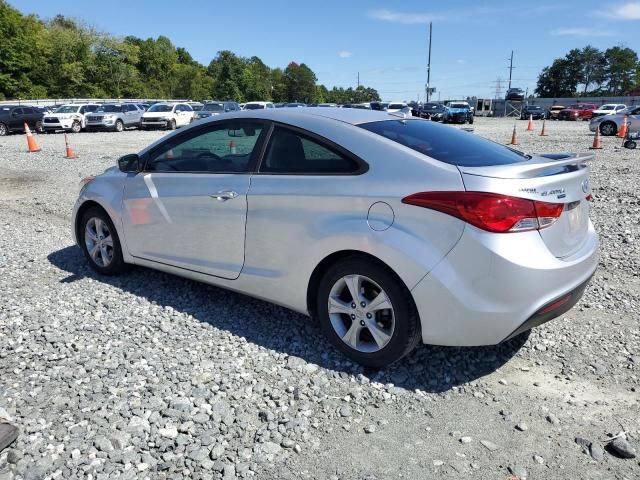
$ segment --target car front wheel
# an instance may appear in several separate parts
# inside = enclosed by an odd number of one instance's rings
[[[365,366],[378,368],[389,365],[399,360],[413,350],[421,338],[420,324],[417,311],[409,291],[393,272],[384,266],[362,257],[354,256],[346,259],[334,265],[326,272],[321,281],[317,299],[317,311],[320,322],[325,334],[334,346],[352,360]]]
[[[602,123],[599,128],[600,128],[600,133],[604,136],[612,136],[616,134],[617,132],[617,125],[613,122],[608,121]]]
[[[82,127],[79,121],[75,121],[72,123],[71,130],[74,133],[78,133],[81,131]]]
[[[106,275],[116,275],[122,273],[127,270],[128,266],[124,263],[121,246],[118,235],[111,220],[103,209],[96,207],[91,207],[83,214],[80,225],[79,236],[79,243],[92,269],[101,274]]]
[[[115,124],[115,131],[120,132],[122,132],[124,129],[124,125],[122,121],[121,120],[117,120]]]

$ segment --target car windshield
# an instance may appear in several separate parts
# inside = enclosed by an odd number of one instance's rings
[[[573,105],[572,105],[568,108],[575,109],[581,109],[585,108],[581,105],[575,104]]]
[[[442,108],[442,106],[438,104],[425,104],[423,107],[424,110],[434,110],[434,111],[443,109]]]
[[[614,110],[615,107],[612,105],[603,105],[598,109],[603,110]]]
[[[476,166],[503,165],[521,162],[530,159],[526,155],[476,135],[434,122],[417,120],[390,120],[367,123],[359,125],[360,127],[380,135],[423,154],[440,161],[457,166]]]
[[[69,105],[67,106],[62,106],[58,108],[55,112],[56,113],[77,113],[80,107],[78,106]]]
[[[222,103],[209,103],[204,105],[203,111],[217,112],[225,110],[224,109],[224,107]]]
[[[390,105],[389,103],[388,109],[401,109],[405,107],[405,105],[400,103],[391,103]]]
[[[460,103],[452,103],[448,106],[451,108],[460,108],[464,109],[465,108],[469,108],[468,105]]]
[[[246,110],[265,109],[265,105],[259,104],[246,104],[244,108]]]
[[[155,104],[149,108],[148,111],[151,112],[170,112],[174,109],[172,105],[162,104]]]
[[[193,104],[189,106],[191,106],[193,111],[199,111],[203,110],[203,105],[195,104]]]
[[[534,110],[541,110],[541,107],[537,106],[528,106],[527,108],[529,111]]]
[[[121,112],[123,108],[119,105],[102,105],[95,111],[100,112],[108,112],[106,113],[113,112]]]

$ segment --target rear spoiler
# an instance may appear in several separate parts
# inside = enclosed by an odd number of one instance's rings
[[[499,178],[532,178],[556,175],[562,173],[566,173],[587,167],[586,163],[594,159],[595,154],[579,153],[564,153],[562,154],[543,154],[535,155],[529,160],[525,162],[505,165],[474,167],[458,166],[460,172],[465,174]]]

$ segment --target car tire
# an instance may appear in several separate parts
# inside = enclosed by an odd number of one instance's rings
[[[114,127],[114,130],[117,132],[122,132],[124,129],[124,125],[122,121],[120,120],[116,120]]]
[[[637,148],[637,144],[636,142],[632,140],[629,140],[624,143],[624,147],[628,149],[635,149]]]
[[[72,123],[71,130],[72,133],[80,133],[81,129],[82,131],[82,126],[80,122],[76,120]]]
[[[123,261],[122,249],[117,232],[109,216],[102,208],[96,207],[90,207],[82,216],[80,223],[78,235],[79,243],[87,260],[91,268],[98,273],[104,275],[117,275],[125,272],[130,267]],[[110,238],[110,243],[106,240]]]
[[[168,125],[168,129],[171,130],[175,130],[176,128],[176,121],[172,119],[169,123]]]
[[[387,267],[368,258],[356,255],[344,259],[330,267],[323,276],[319,284],[316,309],[322,330],[331,343],[350,359],[366,367],[378,368],[387,366],[399,360],[412,351],[421,339],[421,331],[419,317],[411,294],[401,280]],[[368,310],[377,298],[384,298],[386,307]],[[353,300],[352,288],[357,288],[357,284],[361,287],[356,295],[362,303]],[[329,307],[330,300],[335,305],[332,312]]]
[[[38,133],[40,134],[44,133],[44,129],[43,125],[41,121],[37,121],[35,124],[34,130]]]
[[[474,119],[472,115],[469,119],[468,123],[471,125],[474,123]]]
[[[5,123],[0,123],[0,136],[6,136],[9,132],[8,128]]]
[[[612,136],[617,134],[617,126],[614,122],[610,121],[605,121],[607,122],[602,122],[599,127],[600,131],[600,133],[604,136]]]

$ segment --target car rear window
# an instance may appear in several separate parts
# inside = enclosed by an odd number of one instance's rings
[[[511,164],[526,161],[529,157],[519,152],[471,133],[463,131],[453,127],[425,120],[389,120],[360,124],[360,127],[394,141],[439,161],[458,166],[482,166]]]

